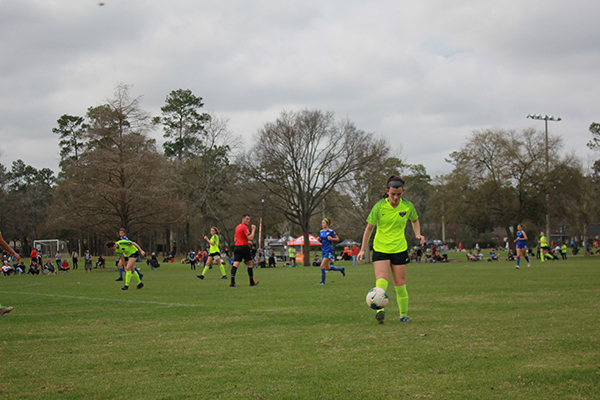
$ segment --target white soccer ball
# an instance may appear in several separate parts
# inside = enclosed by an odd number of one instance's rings
[[[374,287],[367,293],[366,300],[367,305],[372,309],[377,310],[384,308],[388,303],[389,297],[386,291],[382,288]]]

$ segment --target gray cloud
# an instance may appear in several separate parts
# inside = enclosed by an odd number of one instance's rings
[[[517,129],[533,126],[542,130],[544,125],[524,118],[529,112],[563,116],[563,121],[551,125],[551,133],[563,135],[566,149],[575,149],[585,157],[589,123],[600,120],[596,98],[600,87],[598,67],[600,29],[594,20],[600,10],[600,4],[578,0],[570,3],[532,0],[493,3],[463,1],[458,4],[436,0],[409,3],[394,1],[220,1],[105,1],[105,7],[89,0],[23,1],[0,1],[0,134],[4,165],[20,158],[32,166],[58,168],[58,139],[51,131],[61,114],[83,115],[88,107],[98,105],[110,97],[118,81],[133,85],[133,96],[143,95],[142,105],[156,115],[170,90],[185,88],[204,98],[205,108],[230,119],[230,128],[249,142],[254,132],[284,110],[319,108],[335,112],[338,118],[350,117],[361,129],[386,137],[412,163],[423,163],[431,173],[447,172],[451,168],[443,161],[475,129],[490,127]]]

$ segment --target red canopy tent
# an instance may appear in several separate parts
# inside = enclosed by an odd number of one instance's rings
[[[287,242],[287,246],[303,246],[304,244],[304,236],[302,235],[295,239]],[[311,234],[309,234],[309,245],[314,246],[321,246],[321,244],[317,239],[316,237]]]

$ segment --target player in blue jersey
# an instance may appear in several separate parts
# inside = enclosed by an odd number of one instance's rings
[[[332,241],[340,241],[334,230],[330,229],[331,221],[327,218],[322,219],[322,230],[320,231],[320,235],[318,239],[321,243],[322,251],[321,276],[322,278],[318,285],[325,285],[326,275],[328,270],[340,271],[345,276],[345,267],[336,267],[332,265],[335,258]]]
[[[527,236],[523,229],[521,223],[517,227],[517,232],[515,241],[516,245],[517,262],[516,269],[520,269],[520,258],[522,254],[526,259],[529,267],[531,266],[529,258],[527,254]]]

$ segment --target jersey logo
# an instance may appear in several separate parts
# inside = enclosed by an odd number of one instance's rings
[[[403,211],[398,213],[400,214],[399,215],[402,217],[406,216],[407,212]]]

